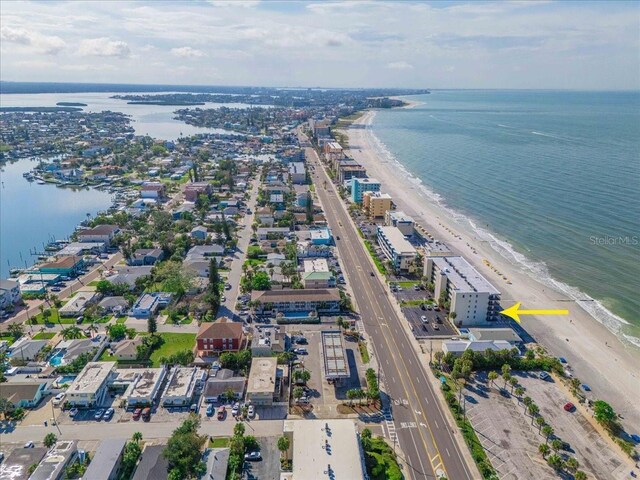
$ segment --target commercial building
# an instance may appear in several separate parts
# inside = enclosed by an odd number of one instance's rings
[[[413,263],[417,256],[417,251],[398,228],[387,226],[379,226],[377,229],[377,235],[378,243],[387,259],[391,262],[393,268],[399,271],[409,271],[412,267]]]
[[[63,248],[57,252],[56,251],[56,256],[67,256],[71,255],[75,256],[90,255],[96,255],[102,253],[106,250],[107,245],[103,242],[73,242],[68,244]]]
[[[412,217],[406,214],[402,211],[394,210],[388,210],[385,214],[385,226],[392,226],[398,228],[404,236],[412,236],[414,233],[414,227],[415,223]]]
[[[157,182],[148,182],[143,184],[140,191],[140,197],[145,199],[162,200],[165,196],[165,188],[164,184]]]
[[[215,356],[225,352],[238,352],[244,345],[244,335],[242,323],[238,322],[234,322],[225,317],[221,317],[214,322],[202,322],[196,338],[196,343],[198,356]]]
[[[277,372],[278,366],[276,357],[261,357],[252,359],[251,367],[248,380],[246,400],[257,406],[272,406],[275,397],[279,396],[280,383],[277,377]]]
[[[64,471],[75,456],[77,452],[77,446],[75,441],[58,441],[49,451],[29,478],[29,480],[58,480],[64,477]]]
[[[444,295],[449,303],[451,312],[455,317],[454,321],[457,326],[482,326],[493,320],[498,320],[500,315],[500,292],[488,281],[465,259],[459,256],[439,257],[425,257],[423,275],[434,284],[434,296],[437,300]]]
[[[228,369],[221,369],[212,371],[213,376],[207,380],[202,395],[206,403],[214,403],[228,401],[225,397],[229,391],[233,391],[235,400],[243,397],[245,387],[246,377],[234,376],[232,371]]]
[[[75,277],[84,266],[84,261],[82,257],[76,256],[65,256],[53,261],[43,264],[38,267],[39,272],[46,274],[55,274],[64,276]]]
[[[260,329],[260,335],[252,339],[251,348],[252,356],[254,357],[269,356],[284,352],[286,348],[287,337],[285,331],[278,326],[277,326],[267,328],[267,327]]]
[[[337,173],[337,177],[339,184],[343,185],[345,181],[355,178],[366,178],[367,173],[365,168],[357,162],[351,159],[344,158],[344,159],[334,161],[333,166],[334,169]]]
[[[98,447],[87,469],[82,477],[85,480],[116,480],[118,477],[125,447],[127,440],[123,438],[104,439]]]
[[[368,192],[363,193],[363,208],[366,214],[370,218],[382,218],[392,207],[392,197],[388,194],[380,192]]]
[[[293,184],[302,184],[306,183],[306,175],[305,166],[303,162],[293,162],[288,165],[289,173],[289,178]]]
[[[156,313],[158,309],[168,306],[171,301],[172,295],[171,293],[157,292],[152,293],[146,293],[140,296],[132,308],[131,312],[131,316],[138,318],[148,318]]]
[[[164,368],[148,368],[144,369],[119,369],[117,377],[113,382],[112,387],[125,392],[122,397],[127,402],[127,406],[145,406],[152,405],[159,395],[162,384],[166,376],[167,370]]]
[[[426,243],[423,246],[426,256],[428,257],[445,256],[443,257],[453,256],[453,254],[449,247],[444,243],[438,240],[434,240]]]
[[[329,381],[338,381],[348,379],[350,375],[350,371],[344,348],[342,332],[339,330],[327,330],[322,332],[321,340],[323,359],[323,370],[325,379]]]
[[[324,145],[323,150],[325,157],[330,164],[337,160],[338,160],[344,157],[343,147],[337,142],[329,142]]]
[[[289,478],[293,480],[302,479],[362,479],[367,478],[363,452],[361,448],[360,438],[353,420],[347,419],[331,420],[308,419],[304,420],[288,420],[284,422],[283,434],[289,438],[290,446],[287,456],[292,459],[293,471]]]
[[[467,349],[476,352],[484,352],[488,350],[498,351],[501,350],[510,350],[513,346],[508,342],[503,340],[487,341],[452,340],[447,340],[442,342],[442,350],[445,354],[450,353],[457,356],[462,355]]]
[[[163,394],[163,406],[181,406],[190,405],[193,398],[196,387],[202,384],[207,373],[195,367],[174,367],[169,374],[167,384]]]
[[[331,231],[327,228],[322,228],[309,231],[310,239],[311,243],[315,245],[328,245],[332,243],[332,238]]]
[[[66,392],[66,399],[72,406],[83,407],[92,407],[99,406],[106,397],[108,385],[116,376],[115,370],[116,362],[89,362],[75,379]]]
[[[79,290],[73,297],[58,310],[60,317],[67,317],[82,315],[85,309],[90,305],[95,303],[101,299],[101,295],[95,291],[83,290]]]
[[[305,289],[315,289],[330,288],[335,287],[336,283],[335,278],[332,273],[328,272],[304,272],[301,276],[301,281]]]
[[[329,272],[329,266],[327,260],[323,258],[318,258],[316,259],[305,259],[303,262],[303,267],[305,272]]]
[[[363,194],[366,192],[379,192],[381,187],[380,183],[377,179],[367,178],[352,178],[351,185],[351,198],[352,202],[357,203],[361,203],[363,200]]]
[[[109,246],[114,236],[120,232],[120,228],[116,225],[108,225],[99,225],[93,228],[85,229],[78,232],[77,235],[78,242],[86,243],[87,242],[92,243],[101,242],[108,246]]]
[[[250,299],[254,302],[258,302],[254,310],[258,313],[273,312],[309,312],[314,311],[327,313],[340,311],[340,295],[338,290],[334,288],[327,288],[325,289],[292,289],[284,290],[252,291]]]

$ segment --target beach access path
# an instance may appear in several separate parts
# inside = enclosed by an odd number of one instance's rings
[[[345,131],[349,138],[349,155],[365,167],[369,177],[380,179],[383,191],[390,194],[398,208],[411,216],[437,239],[444,241],[454,253],[464,256],[472,265],[501,291],[501,305],[505,308],[522,301],[523,308],[569,309],[570,316],[522,316],[522,327],[552,354],[566,358],[575,376],[592,387],[588,397],[608,401],[622,417],[622,424],[628,433],[640,433],[640,350],[624,343],[575,302],[561,292],[539,282],[520,266],[507,260],[463,223],[457,222],[445,208],[434,203],[421,188],[420,184],[401,170],[396,162],[384,156],[370,128],[375,112],[369,110]],[[486,259],[513,283],[508,284],[482,261]]]

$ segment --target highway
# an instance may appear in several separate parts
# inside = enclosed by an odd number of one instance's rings
[[[307,162],[314,167],[313,180],[334,238],[341,237],[335,242],[367,334],[374,348],[376,360],[382,371],[383,390],[390,398],[390,405],[395,433],[408,468],[404,473],[406,478],[417,479],[432,479],[444,474],[450,480],[473,479],[475,470],[469,469],[443,411],[427,373],[414,349],[400,318],[389,297],[389,292],[379,276],[334,185],[321,164],[315,150],[306,147]],[[387,427],[393,440],[394,432]]]

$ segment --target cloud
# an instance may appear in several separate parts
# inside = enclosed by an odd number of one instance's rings
[[[185,47],[171,48],[170,53],[178,57],[187,58],[197,58],[207,56],[203,51],[187,46],[183,46]]]
[[[405,61],[398,61],[396,62],[391,62],[386,65],[387,69],[402,70],[411,70],[415,68],[413,65]]]
[[[101,38],[86,39],[81,41],[77,52],[82,56],[116,57],[120,57],[122,58],[130,56],[131,51],[127,43],[123,41],[113,40],[107,37],[99,37]]]
[[[47,36],[34,31],[30,31],[26,29],[5,26],[0,31],[0,39],[4,42],[17,44],[25,46],[32,47],[36,52],[51,55],[55,55],[65,48],[66,44],[59,36]]]
[[[231,7],[252,8],[257,6],[261,3],[260,0],[209,0],[208,3],[216,7]]]

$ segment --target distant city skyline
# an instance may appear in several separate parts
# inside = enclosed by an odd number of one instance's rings
[[[315,86],[330,87],[613,89],[636,90],[640,88],[640,5],[635,2],[385,2],[381,1],[287,2],[262,1],[142,2],[25,2],[3,1],[0,19],[0,79],[20,81],[213,85]]]

